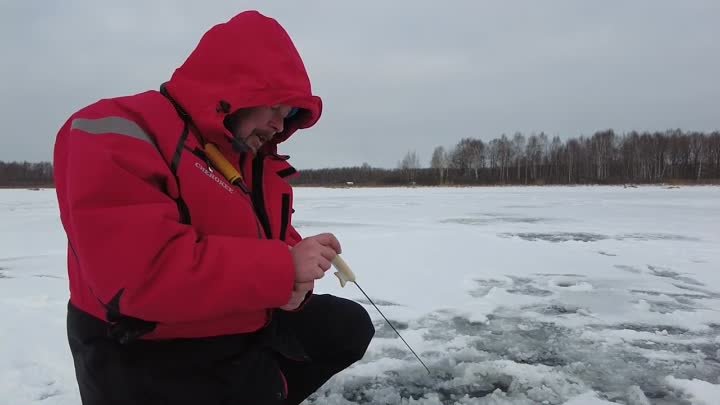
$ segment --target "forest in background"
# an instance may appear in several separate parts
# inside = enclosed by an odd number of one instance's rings
[[[562,140],[557,136],[550,138],[544,133],[525,135],[519,132],[511,136],[503,135],[490,141],[469,137],[460,139],[451,149],[438,145],[425,165],[415,151],[407,151],[395,168],[376,168],[366,164],[353,167],[306,169],[290,181],[295,186],[394,186],[417,185],[429,186],[452,185],[578,185],[601,184],[644,184],[667,183],[698,184],[720,183],[720,132],[687,132],[677,129],[660,132],[631,132],[619,135],[611,129],[597,132],[591,136],[583,136]],[[52,163],[48,162],[0,162],[0,187],[53,187]]]
[[[366,164],[356,167],[305,170],[293,183],[300,185],[507,185],[547,185],[599,184],[708,183],[718,183],[720,179],[720,132],[707,133],[672,130],[661,132],[634,132],[618,135],[612,130],[604,130],[587,137],[570,138],[563,141],[557,136],[550,139],[545,133],[526,135],[517,133],[510,137],[505,135],[487,142],[474,138],[463,138],[449,150],[441,146],[435,148],[427,166],[423,166],[420,158],[415,151],[408,151],[394,169],[373,168]]]

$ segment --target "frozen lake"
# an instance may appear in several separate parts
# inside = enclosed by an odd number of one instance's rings
[[[720,393],[720,187],[607,187],[411,188],[341,189],[297,188],[294,222],[303,236],[324,232],[335,232],[343,247],[343,256],[357,275],[358,281],[428,365],[432,373],[426,372],[353,284],[342,289],[330,273],[317,285],[316,293],[331,293],[363,302],[376,323],[377,333],[364,360],[337,376],[310,399],[308,404],[351,404],[576,405],[719,404]],[[0,190],[0,347],[0,404],[79,404],[79,399],[65,333],[65,313],[68,295],[65,261],[65,236],[60,225],[54,190]]]

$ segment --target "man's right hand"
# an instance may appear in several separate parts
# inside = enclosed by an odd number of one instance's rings
[[[314,280],[322,278],[325,272],[331,267],[331,263],[337,254],[341,252],[340,244],[333,234],[325,233],[303,239],[303,240],[290,249],[295,269],[295,282],[292,295],[288,303],[281,307],[281,309],[290,311],[298,308],[305,298],[308,292],[314,290]]]
[[[295,269],[295,289],[309,291],[313,288],[314,281],[323,277],[325,272],[330,269],[332,260],[341,252],[341,248],[340,244],[334,235],[330,233],[325,233],[305,238],[290,249]]]

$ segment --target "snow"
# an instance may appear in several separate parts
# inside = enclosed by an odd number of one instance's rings
[[[433,372],[429,375],[353,284],[341,288],[334,275],[317,282],[317,293],[330,293],[361,301],[373,318],[377,333],[364,359],[331,380],[306,402],[310,404],[521,405],[582,405],[717,404],[720,391],[720,187],[683,187],[674,189],[658,186],[631,188],[601,187],[378,188],[297,188],[294,221],[303,235],[333,231],[343,245],[343,256],[357,276],[357,280]],[[54,190],[0,190],[0,369],[0,404],[80,404],[65,332],[65,317],[68,294],[64,234],[59,221]]]
[[[686,394],[687,398],[692,405],[709,405],[716,404],[720,398],[720,384],[712,384],[708,382],[696,379],[688,380],[678,379],[672,376],[668,376],[665,380],[669,386],[678,390]]]

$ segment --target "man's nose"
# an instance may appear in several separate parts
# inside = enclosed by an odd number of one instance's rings
[[[283,131],[284,127],[284,120],[281,116],[276,115],[270,120],[269,125],[276,133],[279,133]]]

